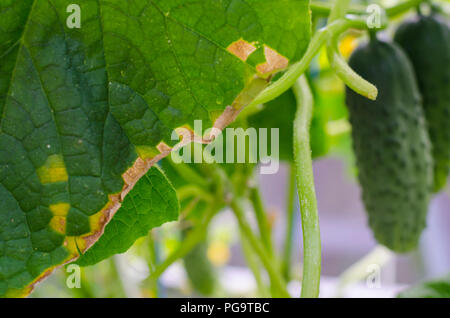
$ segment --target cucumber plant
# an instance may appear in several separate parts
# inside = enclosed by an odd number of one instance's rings
[[[276,297],[290,297],[286,287],[291,272],[292,210],[295,187],[300,201],[304,251],[301,296],[317,297],[319,293],[321,258],[319,224],[311,159],[327,154],[326,121],[314,107],[314,95],[308,77],[313,58],[325,46],[330,67],[349,88],[348,99],[361,183],[370,223],[379,242],[399,252],[415,248],[424,223],[432,182],[438,182],[441,188],[448,170],[448,122],[449,38],[448,25],[440,24],[442,41],[439,52],[433,51],[446,66],[432,70],[421,64],[428,52],[405,49],[413,62],[415,74],[406,55],[399,48],[373,40],[367,47],[384,53],[355,51],[350,67],[339,50],[340,37],[349,30],[374,33],[388,27],[393,18],[421,5],[422,0],[406,0],[372,14],[363,6],[351,4],[346,0],[337,0],[332,3],[303,0],[201,0],[77,0],[0,0],[0,297],[28,296],[37,284],[63,264],[92,265],[129,249],[136,241],[164,223],[175,221],[185,225],[182,242],[162,260],[155,261],[146,282],[153,284],[171,264],[183,258],[193,287],[203,294],[211,294],[216,285],[215,271],[206,256],[207,232],[212,219],[227,206],[233,211],[239,226],[243,249],[261,292]],[[234,164],[217,162],[196,162],[196,156],[227,132],[226,126],[238,128],[281,128],[279,159],[291,164],[288,227],[284,254],[279,256],[273,245],[270,222],[256,182],[257,162],[250,160]],[[226,156],[252,158],[252,152],[224,144]],[[254,232],[247,218],[247,202],[253,208],[259,232]],[[171,155],[181,149],[184,157],[194,158],[194,163],[181,162]],[[195,130],[196,121],[216,133],[206,134]],[[382,168],[382,174],[372,178],[370,170]],[[268,275],[270,289],[262,277],[261,266]],[[316,27],[325,17],[327,21],[323,27]],[[429,145],[428,126],[434,148]],[[195,270],[204,268],[205,276]]]

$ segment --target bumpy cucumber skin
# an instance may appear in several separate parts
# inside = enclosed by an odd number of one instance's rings
[[[416,248],[421,234],[426,225],[426,217],[432,184],[433,161],[430,142],[420,96],[411,65],[405,54],[397,45],[373,39],[368,43],[357,48],[350,59],[349,64],[361,76],[377,86],[379,93],[376,101],[372,101],[346,88],[346,100],[349,110],[353,143],[359,173],[358,177],[362,188],[362,196],[369,219],[369,224],[378,242],[397,252],[406,252]]]
[[[450,30],[449,26],[435,14],[428,16],[419,16],[409,21],[404,22],[397,30],[394,39],[403,49],[411,61],[418,81],[419,89],[423,97],[423,104],[428,125],[430,138],[433,146],[434,168],[434,191],[437,192],[445,186],[450,170]]]

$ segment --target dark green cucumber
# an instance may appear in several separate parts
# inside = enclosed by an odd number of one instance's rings
[[[349,64],[361,76],[377,86],[379,93],[376,101],[372,101],[346,88],[346,100],[349,110],[352,132],[353,146],[357,160],[358,176],[362,189],[362,196],[369,219],[369,224],[378,242],[397,252],[405,252],[416,248],[421,233],[425,227],[427,210],[432,186],[432,161],[431,146],[426,126],[425,116],[422,108],[421,99],[411,64],[398,45],[373,38],[370,42],[357,48],[350,58]]]
[[[430,139],[433,145],[434,169],[434,191],[438,191],[444,187],[450,171],[450,27],[435,14],[428,16],[418,16],[411,20],[402,23],[396,32],[394,39],[403,49],[411,61],[418,81],[419,89],[423,97],[423,104],[428,125]]]
[[[217,277],[216,276],[216,272],[212,264],[207,257],[207,241],[203,241],[196,245],[184,258],[184,264],[187,275],[190,282],[194,290],[201,294],[205,296],[209,296],[215,291]]]

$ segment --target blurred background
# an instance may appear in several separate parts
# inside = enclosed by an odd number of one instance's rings
[[[410,285],[426,279],[437,278],[450,272],[450,194],[448,189],[433,199],[428,216],[428,225],[422,237],[420,248],[415,252],[403,255],[397,255],[378,247],[367,224],[367,220],[361,200],[359,187],[343,161],[335,156],[317,160],[314,164],[315,180],[320,218],[322,245],[322,270],[321,297],[394,297],[397,293]],[[66,273],[65,268],[60,268],[44,282],[38,285],[31,297],[154,297],[150,290],[146,289],[143,283],[149,272],[145,254],[147,239],[143,237],[127,253],[115,256],[96,265],[82,269],[81,289],[67,287],[66,280],[70,273]],[[240,248],[238,227],[232,212],[224,210],[214,219],[209,231],[207,250],[208,257],[217,270],[218,290],[213,296],[244,297],[258,296],[257,286]],[[278,174],[261,176],[262,193],[271,216],[277,252],[281,250],[285,231],[285,199],[288,167],[282,165]],[[203,296],[194,291],[187,277],[182,260],[170,267],[160,279],[158,297],[188,297]],[[289,289],[293,296],[299,295],[301,268],[302,243],[300,228],[299,212],[297,207],[296,214],[293,247],[293,275],[294,281],[289,284]],[[158,239],[162,255],[167,254],[179,244],[180,237],[176,235],[177,222],[172,222],[154,231]],[[340,287],[343,275],[347,269],[369,253],[377,254],[346,286]],[[370,264],[380,265],[379,284],[370,284],[365,276],[373,273]]]
[[[367,218],[360,196],[360,190],[357,180],[345,103],[344,86],[329,68],[325,51],[321,51],[311,66],[309,77],[314,93],[315,105],[313,124],[313,150],[316,154],[313,166],[320,219],[322,246],[322,266],[321,297],[395,297],[398,292],[417,282],[442,276],[450,272],[450,189],[448,183],[446,189],[432,199],[428,215],[427,227],[422,237],[419,249],[413,253],[397,255],[377,245],[367,224]],[[258,287],[241,247],[239,231],[234,215],[225,209],[214,218],[204,245],[206,256],[214,268],[215,280],[213,289],[202,290],[194,289],[188,277],[182,260],[175,263],[162,275],[156,285],[146,280],[155,261],[160,261],[181,243],[183,236],[179,222],[172,222],[152,231],[149,236],[141,239],[125,254],[117,255],[96,265],[81,269],[81,288],[69,288],[66,283],[70,274],[63,266],[37,287],[31,297],[194,297],[198,296],[251,297],[264,295]],[[262,195],[272,227],[275,250],[281,254],[286,233],[287,200],[291,168],[288,163],[282,162],[278,174],[258,176]],[[298,297],[300,288],[302,244],[298,199],[294,210],[294,234],[292,244],[292,279],[288,287],[293,296]],[[340,50],[347,58],[360,42],[365,40],[360,33],[350,32],[341,39]],[[385,36],[390,36],[398,21],[394,21],[393,27],[383,32]],[[315,27],[320,27],[325,21],[318,19]]]

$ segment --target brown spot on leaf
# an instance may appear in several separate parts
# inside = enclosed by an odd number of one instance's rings
[[[276,71],[278,71],[287,67],[289,63],[289,60],[285,57],[279,54],[278,52],[267,46],[264,46],[264,52],[266,60],[266,62],[262,64],[259,64],[256,68],[259,73],[264,74],[270,74]]]
[[[171,147],[170,147],[166,144],[164,142],[160,142],[157,147],[158,151],[160,151],[160,153],[169,152],[171,151]]]
[[[99,238],[102,235],[107,224],[112,218],[115,213],[117,212],[120,207],[119,199],[120,195],[118,194],[109,195],[109,201],[107,205],[101,210],[101,214],[98,219],[98,229],[92,233],[91,233],[86,236],[82,236],[81,239],[83,239],[85,248],[81,251],[84,252],[90,248]]]
[[[209,136],[206,136],[203,141],[206,143],[212,142],[221,132],[222,130],[235,120],[244,107],[248,105],[269,83],[265,80],[259,77],[255,77],[236,98],[233,102],[232,106],[227,106],[223,113],[215,120],[213,127]]]
[[[249,56],[250,55],[257,49],[255,46],[248,42],[242,39],[239,39],[228,46],[227,51],[234,55],[243,61],[246,61]]]

